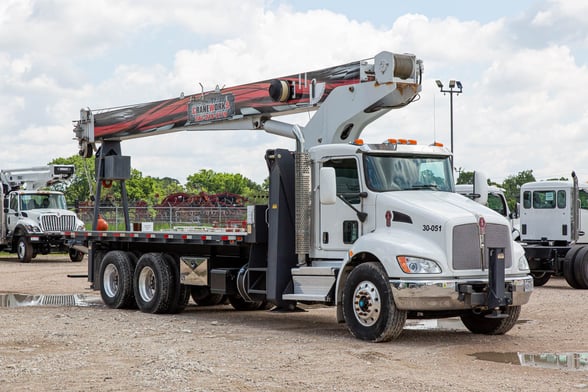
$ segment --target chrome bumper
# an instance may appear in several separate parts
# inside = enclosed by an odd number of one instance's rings
[[[397,308],[401,310],[428,311],[469,309],[484,306],[487,297],[488,279],[455,279],[453,280],[390,280],[394,300]],[[532,276],[528,276],[505,279],[506,290],[505,295],[510,296],[510,305],[519,306],[527,303],[533,290],[533,283]]]

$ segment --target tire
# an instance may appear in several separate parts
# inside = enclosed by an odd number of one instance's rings
[[[134,268],[133,261],[126,252],[120,251],[109,251],[103,258],[101,263],[99,272],[100,286],[100,293],[103,301],[108,307],[118,309],[124,309],[136,307],[133,288],[133,272]]]
[[[17,241],[17,257],[21,263],[30,263],[33,257],[33,247],[29,239],[25,236],[20,236]]]
[[[68,254],[69,252],[69,255],[71,262],[80,262],[82,261],[84,257],[84,253],[73,248],[70,248]]]
[[[267,301],[248,301],[236,293],[235,295],[228,296],[228,300],[230,304],[234,309],[242,311],[250,311],[266,309],[267,307]]]
[[[486,318],[485,315],[489,314],[490,311],[479,313],[475,313],[472,311],[468,311],[460,316],[462,322],[468,330],[475,334],[496,335],[502,335],[512,329],[518,320],[522,306],[509,306],[502,312],[508,316],[505,318]]]
[[[168,262],[159,253],[146,253],[141,256],[138,261],[134,273],[133,282],[135,299],[139,308],[142,312],[155,314],[168,312],[174,298],[173,272],[170,270]]]
[[[407,312],[396,309],[387,275],[381,264],[374,262],[368,262],[359,265],[352,270],[345,284],[343,294],[343,315],[348,328],[352,335],[359,339],[375,342],[383,342],[398,338],[402,331],[406,321]]]
[[[577,285],[576,289],[588,289],[588,246],[584,246],[576,255],[574,259],[573,266],[573,272],[575,280]]]
[[[531,274],[533,278],[533,283],[535,287],[537,287],[544,286],[550,279],[552,275],[552,273],[546,272],[531,272]]]
[[[191,290],[191,296],[193,300],[197,305],[202,306],[214,306],[222,303],[225,298],[223,294],[219,294],[211,293],[209,287],[205,286],[192,286],[190,292]]]
[[[173,297],[171,301],[170,306],[167,313],[171,314],[175,314],[180,313],[184,311],[189,301],[190,297],[190,292],[189,287],[180,283],[180,274],[178,264],[175,258],[170,254],[163,254],[162,257],[168,264],[169,269],[173,276],[173,280],[171,288],[173,289],[174,293]]]
[[[579,289],[580,287],[575,275],[574,268],[575,260],[579,253],[587,248],[583,246],[573,246],[567,253],[564,259],[563,264],[563,274],[566,281],[572,288]]]

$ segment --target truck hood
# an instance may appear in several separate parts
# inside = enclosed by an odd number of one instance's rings
[[[383,193],[378,195],[376,205],[386,209],[393,209],[393,213],[405,214],[417,223],[430,224],[445,224],[450,221],[454,224],[473,223],[477,223],[479,218],[483,216],[487,223],[492,223],[508,225],[508,221],[502,216],[491,209],[462,196],[456,193],[424,190],[416,190],[414,191],[391,192]],[[383,211],[378,211],[377,215],[382,217]],[[424,220],[431,221],[426,223]]]
[[[58,209],[44,208],[46,209],[33,209],[25,211],[24,212],[30,217],[35,217],[45,215],[70,216],[76,214],[73,212],[68,210]]]

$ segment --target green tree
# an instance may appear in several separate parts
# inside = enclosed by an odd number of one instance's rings
[[[67,186],[63,191],[65,195],[67,203],[71,206],[75,205],[76,201],[83,201],[90,200],[91,195],[93,195],[95,187],[95,167],[93,159],[85,159],[76,154],[67,158],[56,158],[48,164],[72,164],[75,168],[75,173]]]
[[[466,171],[459,167],[458,172],[459,174],[457,179],[456,184],[473,184],[474,175],[474,171]]]
[[[200,171],[187,177],[186,190],[189,192],[197,193],[202,192],[213,193],[230,192],[228,193],[243,194],[250,190],[261,190],[261,186],[240,174],[218,173],[212,170],[201,169]]]
[[[522,170],[518,174],[509,176],[504,180],[501,186],[505,191],[505,195],[507,199],[508,204],[511,211],[516,211],[516,204],[519,200],[520,196],[520,189],[523,184],[536,181],[536,180],[533,174],[533,170]]]

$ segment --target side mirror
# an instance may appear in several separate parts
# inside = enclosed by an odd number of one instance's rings
[[[331,167],[324,167],[320,169],[320,181],[319,188],[320,202],[321,204],[330,205],[335,204],[337,199],[336,192],[336,178],[335,169]]]
[[[488,195],[488,189],[487,178],[485,174],[480,172],[475,171],[474,174],[474,183],[473,194],[476,195],[475,201],[483,205],[487,205]]]

